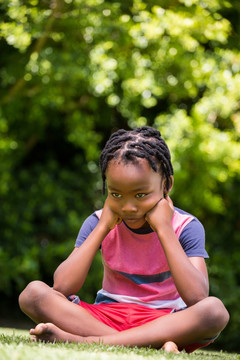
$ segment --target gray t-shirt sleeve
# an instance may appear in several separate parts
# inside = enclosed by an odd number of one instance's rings
[[[180,235],[179,240],[185,252],[188,257],[200,257],[209,258],[207,251],[205,249],[205,231],[203,226],[200,221],[195,218],[193,218],[193,219],[183,230]]]
[[[75,243],[75,247],[80,247],[82,244],[97,225],[99,220],[96,214],[94,213],[93,213],[85,220],[81,227],[79,232]]]

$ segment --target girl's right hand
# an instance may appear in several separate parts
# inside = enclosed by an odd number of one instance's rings
[[[172,227],[171,223],[174,212],[174,207],[172,201],[169,196],[164,197],[166,198],[161,198],[153,208],[147,213],[145,218],[153,230],[153,231],[157,232],[159,229],[163,229],[167,226],[168,226]]]
[[[122,221],[122,219],[114,212],[112,210],[109,205],[108,197],[105,201],[102,213],[99,221],[99,225],[104,225],[107,229],[109,231],[113,229],[116,225],[121,223]]]

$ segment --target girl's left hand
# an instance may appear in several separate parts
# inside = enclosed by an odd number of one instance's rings
[[[174,212],[174,207],[172,201],[168,195],[166,198],[161,198],[153,208],[146,214],[145,218],[155,233],[158,229],[161,229],[167,226],[172,226],[171,223]]]

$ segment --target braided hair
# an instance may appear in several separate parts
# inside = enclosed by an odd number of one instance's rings
[[[129,131],[121,129],[111,135],[100,155],[100,167],[102,175],[103,185],[103,193],[105,193],[106,170],[109,163],[112,159],[119,159],[125,163],[132,162],[136,162],[137,158],[145,158],[149,163],[152,169],[156,172],[160,172],[166,177],[166,189],[168,190],[171,183],[170,176],[173,175],[173,170],[170,152],[167,145],[162,137],[159,131],[148,126],[143,126]]]

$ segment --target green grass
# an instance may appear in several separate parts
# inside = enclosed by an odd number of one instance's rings
[[[148,349],[142,348],[126,348],[114,346],[90,345],[75,344],[71,343],[50,344],[31,342],[27,331],[3,328],[0,328],[0,360],[7,360],[63,360],[67,359],[76,360],[166,360],[171,359],[182,360],[186,359],[193,360],[239,360],[240,356],[237,354],[231,354],[223,352],[218,352],[203,350],[199,350],[191,354],[182,353],[177,355],[171,354],[167,354],[161,350]]]

